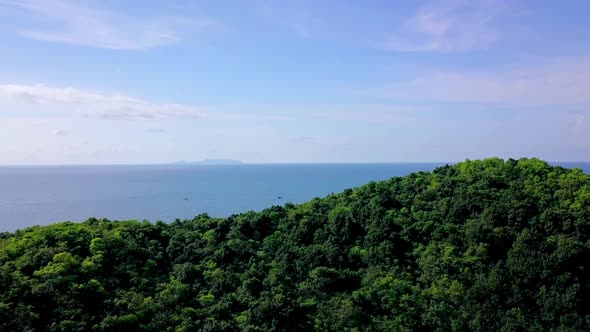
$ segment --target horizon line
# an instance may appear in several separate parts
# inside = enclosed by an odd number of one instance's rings
[[[468,160],[477,160],[488,159],[486,158],[482,158],[474,159],[468,158],[461,161],[382,161],[384,162],[374,161],[344,162],[250,162],[230,163],[226,164],[222,163],[210,163],[191,162],[181,163],[174,162],[158,163],[88,163],[66,164],[0,164],[0,167],[61,167],[84,166],[176,166],[180,167],[197,166],[238,166],[261,165],[331,165],[354,164],[426,164],[430,163],[445,164],[454,164]],[[590,163],[590,161],[549,161],[538,158],[549,163]],[[502,159],[505,160],[512,158]]]

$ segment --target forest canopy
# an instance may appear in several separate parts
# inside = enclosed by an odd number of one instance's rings
[[[0,331],[273,331],[298,330],[351,331],[518,331],[567,331],[590,330],[590,176],[579,170],[552,166],[538,159],[505,160],[493,158],[463,162],[370,184],[298,205],[288,204],[218,219],[201,214],[193,219],[170,222],[111,221],[93,218],[81,223],[65,222],[0,234]]]

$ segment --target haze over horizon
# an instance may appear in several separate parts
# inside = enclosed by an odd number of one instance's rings
[[[234,158],[247,163],[457,161],[497,156],[504,158],[535,157],[555,161],[583,161],[590,155],[590,24],[587,20],[590,2],[578,0],[557,4],[552,1],[396,1],[307,1],[289,2],[265,0],[221,2],[213,1],[163,3],[135,1],[0,0],[0,141],[0,165],[65,164],[147,164]]]

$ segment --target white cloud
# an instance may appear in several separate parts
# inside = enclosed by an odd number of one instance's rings
[[[408,82],[401,82],[388,87],[386,94],[390,97],[400,100],[408,100],[428,102],[464,102],[502,104],[517,106],[587,106],[590,102],[590,95],[587,90],[590,85],[590,56],[575,58],[565,58],[542,63],[514,66],[496,70],[476,71],[437,71],[419,76]]]
[[[125,118],[154,119],[174,117],[199,117],[203,115],[204,111],[196,107],[177,104],[159,104],[132,97],[121,95],[109,95],[81,90],[69,87],[63,88],[50,87],[40,84],[30,85],[0,84],[0,98],[5,98],[9,100],[34,105],[38,108],[48,107],[58,107],[77,112],[85,116],[104,118]]]
[[[22,28],[19,32],[24,36],[39,40],[101,48],[124,50],[146,49],[175,43],[179,41],[186,30],[208,28],[214,25],[210,20],[179,17],[138,18],[129,16],[125,14],[87,7],[82,2],[65,0],[24,0],[20,1],[0,0],[0,5],[10,8],[23,11],[36,21],[40,26]]]
[[[53,132],[53,134],[56,136],[67,136],[69,133],[66,131],[62,129],[58,129]]]
[[[487,48],[501,37],[499,29],[493,25],[495,19],[501,12],[504,7],[495,1],[477,0],[472,1],[462,0],[453,0],[451,1],[432,1],[419,8],[416,14],[409,18],[402,27],[394,33],[386,47],[391,50],[405,52],[435,51],[440,52],[466,51],[476,49]]]

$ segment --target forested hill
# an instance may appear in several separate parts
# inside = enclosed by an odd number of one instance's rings
[[[119,222],[91,219],[83,223],[62,223],[2,234],[0,241],[0,331],[48,330],[53,331],[275,331],[288,330],[375,331],[445,331],[458,330],[493,331],[559,331],[590,330],[590,177],[580,171],[554,167],[536,159],[506,160],[488,159],[480,161],[470,161],[367,185],[299,205],[290,205],[218,219],[202,215],[192,219],[168,224],[131,221]]]

